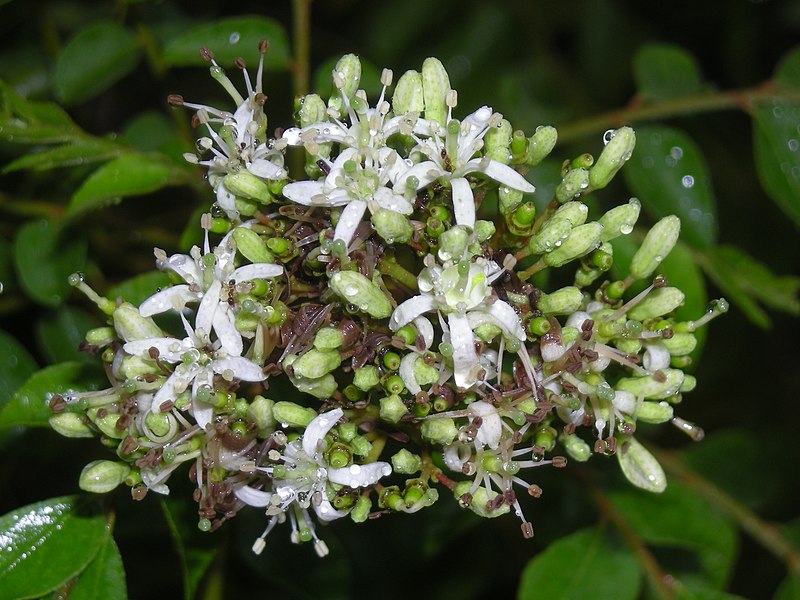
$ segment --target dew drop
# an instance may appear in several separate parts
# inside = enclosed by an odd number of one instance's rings
[[[624,235],[628,235],[632,232],[633,228],[631,225],[626,223],[620,226],[620,233]]]
[[[689,175],[685,175],[682,179],[681,182],[684,188],[690,188],[694,186],[695,181],[693,176]]]
[[[229,43],[231,44],[235,44],[239,42],[241,38],[240,34],[237,32],[232,32],[229,37]]]
[[[797,139],[790,139],[787,144],[790,151],[795,152],[800,148],[800,141],[799,143]]]
[[[612,129],[608,129],[604,134],[603,137],[603,141],[604,145],[607,145],[616,135],[616,130]]]
[[[681,159],[683,155],[683,149],[677,146],[675,146],[671,148],[670,153],[671,157],[675,159],[676,161]]]

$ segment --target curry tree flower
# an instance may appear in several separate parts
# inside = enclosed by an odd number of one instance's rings
[[[276,524],[288,514],[292,525],[292,542],[297,543],[313,539],[316,552],[321,557],[328,554],[327,546],[316,534],[308,509],[312,507],[320,520],[327,522],[343,517],[348,513],[334,508],[328,497],[333,485],[357,488],[373,485],[382,477],[391,474],[392,469],[388,463],[379,461],[362,465],[354,464],[339,468],[330,467],[325,457],[326,445],[325,437],[343,416],[342,408],[338,408],[317,416],[308,425],[302,437],[289,442],[280,454],[276,449],[269,453],[269,458],[277,463],[273,466],[252,468],[271,476],[270,489],[265,490],[242,484],[234,489],[235,496],[245,504],[266,508],[266,514],[271,518],[263,533],[254,543],[253,551],[258,554],[264,549],[266,536]]]
[[[426,259],[426,267],[419,276],[418,284],[421,293],[405,301],[395,309],[390,320],[390,328],[395,331],[424,313],[434,311],[446,317],[446,326],[440,318],[447,339],[452,348],[454,378],[458,387],[469,388],[486,377],[475,349],[474,329],[485,324],[495,325],[505,337],[519,341],[525,341],[525,333],[519,318],[514,309],[506,302],[493,297],[491,283],[504,272],[495,262],[479,257],[474,262],[464,261],[447,261],[440,267],[430,255]]]

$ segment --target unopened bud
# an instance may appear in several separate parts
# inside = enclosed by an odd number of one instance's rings
[[[420,456],[412,453],[405,449],[402,449],[390,458],[394,473],[405,474],[413,474],[419,471],[422,466],[422,460]]]
[[[479,516],[486,518],[493,518],[508,513],[510,509],[509,503],[503,502],[495,508],[491,509],[487,506],[491,501],[493,508],[497,504],[493,502],[500,494],[492,490],[487,490],[484,486],[480,486],[473,492],[471,492],[471,501],[466,507]],[[466,494],[470,493],[472,485],[472,481],[462,481],[455,485],[454,492],[456,499],[459,499]]]
[[[313,344],[318,350],[334,350],[340,348],[343,343],[343,335],[339,328],[329,326],[321,329],[316,333]]]
[[[588,207],[580,201],[570,201],[560,206],[553,214],[551,219],[565,219],[571,223],[573,227],[583,225],[586,221],[588,214]]]
[[[395,114],[399,115],[410,112],[421,114],[425,108],[425,104],[423,92],[423,83],[422,76],[419,72],[412,70],[408,70],[399,78],[392,97],[392,103]]]
[[[562,245],[569,235],[573,228],[572,224],[567,219],[549,219],[542,228],[529,242],[529,248],[533,254],[542,254],[550,252]]]
[[[90,330],[86,332],[85,339],[88,344],[95,346],[104,346],[112,342],[116,336],[114,328],[109,327],[98,327]]]
[[[530,166],[535,166],[548,156],[554,147],[557,141],[557,130],[551,126],[543,126],[538,128],[528,141],[527,152],[525,163]]]
[[[275,402],[272,408],[272,413],[276,422],[294,427],[306,427],[317,415],[313,409],[301,406],[292,402],[286,401]]]
[[[423,62],[422,71],[422,76],[425,110],[425,118],[443,125],[447,123],[448,111],[446,99],[451,89],[448,75],[442,63],[437,58],[428,58]]]
[[[673,409],[671,405],[666,402],[654,402],[644,401],[639,407],[635,415],[638,420],[643,422],[656,424],[665,422],[669,420],[673,417]]]
[[[226,189],[235,195],[243,198],[266,204],[270,203],[273,199],[266,182],[244,169],[241,169],[224,175],[223,182]]]
[[[152,338],[156,338],[165,336],[163,332],[150,317],[143,317],[137,308],[128,302],[125,302],[115,308],[112,317],[114,327],[117,333],[124,341],[129,342]]]
[[[598,159],[589,171],[589,184],[593,190],[605,188],[620,168],[629,160],[635,146],[636,137],[633,129],[629,127],[623,127],[612,132],[605,134],[610,138]]]
[[[79,486],[82,490],[93,493],[106,493],[111,491],[120,485],[125,479],[130,471],[130,467],[126,463],[104,460],[99,460],[88,463],[82,470],[79,480]]]
[[[330,288],[343,299],[374,318],[379,319],[387,318],[392,314],[393,308],[389,300],[381,289],[367,277],[355,271],[339,271],[332,276],[329,281]]]
[[[644,490],[657,493],[663,492],[666,488],[667,483],[665,474],[662,467],[652,454],[634,438],[630,437],[625,443],[625,448],[621,451],[617,451],[616,453],[622,472],[631,483]]]
[[[79,414],[71,412],[64,412],[53,415],[49,418],[48,422],[51,428],[64,437],[73,438],[83,438],[94,437],[93,431],[88,427]]]
[[[639,377],[623,378],[619,380],[615,386],[617,390],[626,391],[631,393],[637,397],[643,397],[649,399],[664,399],[676,394],[679,390],[684,378],[684,374],[681,370],[669,368],[660,370],[653,374]]]
[[[411,238],[413,229],[408,218],[396,211],[380,208],[372,215],[371,220],[372,224],[376,231],[388,244],[401,243],[407,243]]]
[[[445,446],[453,442],[458,435],[458,430],[453,420],[448,417],[443,418],[429,418],[423,421],[420,431],[423,438],[435,444]]]
[[[569,456],[578,462],[585,462],[592,456],[592,450],[588,443],[576,435],[572,434],[570,435],[561,435],[560,440]]]
[[[266,243],[256,232],[247,227],[237,227],[232,234],[235,241],[237,250],[252,263],[275,263],[274,255],[268,249]]]
[[[302,98],[301,104],[298,111],[299,122],[301,127],[306,127],[326,120],[327,116],[325,102],[316,94],[309,94]]]
[[[380,380],[380,375],[378,369],[372,365],[367,365],[355,369],[353,383],[359,390],[366,392],[379,384]]]
[[[485,149],[485,155],[494,160],[504,164],[508,164],[510,160],[510,147],[512,135],[512,126],[507,120],[502,119],[499,126],[490,128],[484,137]]]
[[[260,395],[257,395],[247,408],[247,415],[249,420],[256,424],[259,438],[265,438],[274,428],[276,422],[274,416],[274,408],[275,402]]]
[[[573,228],[566,240],[558,247],[544,256],[544,260],[547,265],[553,267],[558,267],[576,258],[583,256],[595,248],[600,242],[600,237],[602,233],[603,227],[600,223],[592,222]]]
[[[629,270],[630,275],[636,279],[644,279],[651,275],[666,257],[676,244],[680,231],[680,221],[677,216],[671,215],[660,220],[650,230],[639,248],[632,258]]]
[[[359,58],[353,54],[348,54],[341,57],[334,68],[333,76],[336,87],[342,91],[348,98],[352,98],[355,94],[359,87],[362,70]]]
[[[564,315],[573,313],[581,308],[583,300],[583,294],[579,288],[572,286],[566,286],[550,294],[542,294],[537,303],[536,307],[546,315]]]
[[[408,413],[408,410],[400,397],[395,394],[391,395],[380,399],[380,407],[379,414],[382,420],[392,423],[397,423],[402,417]]]
[[[604,242],[614,239],[620,235],[626,235],[631,233],[640,213],[641,204],[639,200],[635,198],[631,198],[628,203],[616,207],[608,211],[597,220],[605,227],[601,238]]]
[[[571,200],[580,194],[589,187],[589,171],[583,168],[570,169],[564,176],[560,184],[556,187],[555,194],[556,200],[560,203],[564,203]]]
[[[438,253],[441,260],[460,259],[467,246],[469,239],[469,235],[463,227],[457,225],[444,232],[440,235],[439,241],[440,245]]]
[[[651,291],[649,295],[627,312],[627,318],[644,322],[644,321],[665,315],[671,312],[683,304],[685,296],[681,290],[675,287],[663,287]]]

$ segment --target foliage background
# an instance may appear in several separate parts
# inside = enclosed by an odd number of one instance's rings
[[[337,522],[323,532],[333,553],[322,561],[274,533],[263,558],[249,555],[249,544],[263,523],[257,514],[243,514],[214,537],[197,533],[190,505],[176,489],[167,506],[183,542],[177,547],[156,497],[134,504],[123,490],[102,501],[104,510],[115,514],[114,536],[125,564],[129,597],[179,597],[197,586],[197,598],[230,598],[276,590],[296,598],[401,597],[591,597],[800,598],[798,497],[796,360],[797,300],[798,233],[800,194],[795,186],[773,203],[776,174],[754,160],[753,106],[746,96],[772,77],[775,66],[800,38],[800,3],[788,0],[645,3],[632,1],[504,2],[398,0],[376,3],[359,0],[321,1],[311,4],[307,30],[293,31],[293,11],[305,2],[137,1],[123,2],[0,2],[0,77],[23,98],[61,102],[81,130],[111,144],[110,156],[125,154],[116,144],[158,157],[169,186],[104,192],[86,202],[93,209],[105,206],[109,197],[132,195],[122,203],[102,210],[65,210],[69,200],[102,161],[43,170],[9,169],[11,161],[44,145],[0,137],[0,155],[6,167],[0,182],[0,331],[1,407],[38,366],[82,358],[73,351],[83,332],[100,321],[82,299],[36,295],[59,278],[79,267],[101,291],[152,268],[152,246],[183,250],[195,240],[182,233],[191,212],[212,200],[195,171],[178,163],[191,138],[187,115],[166,107],[169,92],[218,105],[222,94],[203,69],[165,60],[164,49],[194,26],[236,14],[272,17],[295,43],[309,35],[311,73],[327,79],[331,59],[352,51],[379,69],[387,65],[398,75],[437,55],[448,69],[463,112],[488,103],[529,134],[539,124],[554,124],[561,133],[557,159],[598,151],[603,130],[624,123],[642,126],[650,121],[640,108],[671,98],[648,98],[635,60],[653,42],[679,45],[695,57],[702,79],[691,89],[669,88],[676,104],[656,121],[686,132],[700,149],[699,169],[710,177],[719,234],[687,248],[688,261],[677,271],[692,274],[700,264],[712,277],[695,299],[725,295],[734,302],[731,312],[711,326],[697,370],[698,386],[680,407],[679,415],[706,428],[705,442],[694,445],[673,429],[653,428],[649,439],[667,452],[671,489],[659,499],[631,490],[617,473],[616,461],[596,457],[585,467],[541,475],[545,495],[535,507],[536,539],[523,542],[514,519],[480,522],[445,499],[422,513],[384,518],[359,527]],[[81,466],[103,453],[95,440],[67,440],[46,429],[16,427],[0,430],[0,514],[39,500],[75,493]],[[71,38],[89,25],[110,20],[131,32],[132,47],[101,72],[80,73],[91,57],[66,55]],[[289,125],[297,79],[286,60],[267,72],[270,127]],[[744,90],[723,110],[690,113],[681,97],[722,97],[720,90]],[[622,176],[596,196],[596,206],[612,207],[636,193]],[[714,246],[735,245],[783,278],[750,269],[740,253],[714,254]],[[53,249],[45,248],[52,234],[35,228],[43,216],[57,222],[70,221]],[[654,583],[664,573],[673,573],[686,587]],[[641,201],[663,207],[671,190]],[[296,51],[273,40],[272,56]],[[5,410],[2,425],[18,425]],[[699,475],[681,478],[686,464]],[[794,91],[786,110],[800,106]],[[3,108],[7,126],[10,111],[7,94]],[[606,113],[627,107],[631,110],[617,117]],[[26,263],[35,277],[22,276]]]

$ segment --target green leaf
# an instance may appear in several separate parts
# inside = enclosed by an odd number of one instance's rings
[[[0,330],[0,409],[8,402],[15,390],[25,382],[37,369],[36,363],[24,346],[17,341],[12,335]]]
[[[287,34],[280,23],[272,19],[256,16],[228,18],[195,26],[169,42],[164,49],[164,60],[168,66],[199,66],[207,64],[200,55],[200,48],[207,48],[212,51],[218,64],[224,67],[230,66],[237,57],[243,57],[248,65],[255,67],[259,59],[258,48],[260,40],[265,39],[269,41],[269,49],[265,58],[265,63],[268,68],[275,70],[288,68],[290,61],[289,43]]]
[[[159,271],[152,271],[137,275],[115,286],[108,291],[107,298],[114,299],[121,298],[137,306],[160,289],[171,284],[170,280],[166,273]]]
[[[46,367],[30,376],[26,382],[19,388],[0,412],[0,429],[7,427],[20,426],[47,426],[49,417],[53,414],[48,404],[54,394],[65,394],[69,391],[84,391],[96,388],[91,371],[87,366],[76,362],[68,362]]]
[[[39,346],[48,362],[55,363],[73,361],[96,364],[97,358],[86,352],[79,351],[79,347],[85,338],[85,334],[89,329],[99,326],[98,320],[89,316],[85,312],[69,307],[60,307],[56,311],[46,314],[36,322],[36,336]]]
[[[641,199],[643,208],[654,220],[672,214],[677,215],[681,221],[681,238],[694,247],[707,248],[714,244],[717,236],[716,202],[711,187],[711,181],[704,157],[692,139],[680,130],[666,126],[655,125],[641,127],[636,129],[637,142],[632,157],[623,170],[627,184],[636,196]]]
[[[169,498],[161,498],[161,508],[177,549],[181,564],[183,580],[185,600],[190,600],[195,597],[195,593],[203,576],[211,564],[216,554],[216,548],[212,545],[207,537],[199,536],[196,524],[196,515],[193,517],[187,513],[185,504]]]
[[[101,167],[86,179],[70,200],[65,216],[71,218],[88,211],[101,208],[123,197],[146,195],[169,185],[176,185],[182,181],[183,177],[176,167],[160,157],[135,153],[125,154]]]
[[[159,150],[166,144],[176,138],[176,134],[174,122],[168,119],[162,112],[150,111],[137,115],[134,119],[127,123],[121,135],[122,139],[143,152],[151,152]]]
[[[773,600],[800,600],[800,573],[795,572],[786,577],[780,585],[773,598]]]
[[[74,139],[79,130],[66,112],[55,104],[42,102],[31,102],[19,95],[9,86],[0,80],[0,141],[22,144],[33,144],[64,142]]]
[[[96,555],[108,536],[108,528],[103,516],[93,511],[74,495],[46,500],[17,509],[0,517],[0,540],[3,551],[0,555],[0,598],[37,598],[58,587],[82,571]]]
[[[603,535],[602,531],[595,529],[586,529],[568,536],[552,544],[529,562],[523,571],[518,592],[518,600],[531,600],[545,598],[568,598],[572,600],[607,598],[622,600],[637,598],[641,585],[641,569],[634,555],[627,550],[612,545]]]
[[[723,587],[731,572],[737,552],[738,542],[736,530],[732,523],[701,497],[679,482],[672,479],[663,494],[657,495],[644,493],[634,489],[620,490],[609,494],[609,499],[612,503],[645,542],[657,546],[689,549],[698,556],[701,573],[687,573],[685,577],[699,579],[711,588]],[[679,570],[681,566],[675,566],[675,572]]]
[[[676,309],[675,314],[677,319],[682,321],[695,320],[705,314],[709,300],[704,278],[691,250],[685,245],[679,242],[661,264],[658,270],[667,278],[669,285],[677,287],[685,294],[684,303]],[[700,327],[694,334],[699,344],[691,355],[694,359],[698,359],[708,331],[707,327]]]
[[[776,100],[772,102],[757,105],[752,112],[755,160],[760,181],[766,192],[779,207],[796,225],[800,226],[800,103],[782,100]]]
[[[119,155],[121,149],[115,144],[101,140],[84,140],[27,154],[7,164],[1,172],[6,173],[22,170],[42,171],[56,168],[77,166],[110,159]]]
[[[800,47],[796,47],[788,53],[781,59],[776,68],[772,78],[777,87],[793,89],[800,88]]]
[[[35,301],[48,306],[58,306],[63,302],[71,290],[68,280],[69,275],[85,267],[87,244],[84,238],[75,236],[71,237],[54,222],[46,220],[30,221],[19,230],[14,245],[14,258],[18,279],[25,292]]]
[[[53,82],[56,95],[61,102],[67,104],[76,104],[94,97],[131,72],[139,62],[140,52],[136,38],[132,32],[118,24],[110,22],[101,22],[89,26],[79,32],[67,43],[56,62],[53,74]]]
[[[69,600],[93,600],[102,598],[104,600],[125,600],[127,596],[125,573],[120,553],[114,539],[109,536],[99,550],[96,556],[88,566],[79,576],[69,595]]]
[[[668,44],[649,44],[640,49],[635,56],[633,62],[634,79],[640,95],[647,101],[660,100],[684,96],[698,91],[702,84],[702,78],[696,61],[692,55],[680,47]]]

